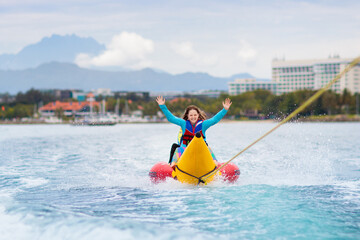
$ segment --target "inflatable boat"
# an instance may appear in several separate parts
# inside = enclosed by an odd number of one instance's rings
[[[215,179],[221,179],[230,182],[234,182],[239,178],[240,172],[239,168],[234,164],[230,163],[219,170],[216,174],[211,174],[223,164],[221,163],[216,164],[213,159],[210,151],[208,147],[200,133],[198,133],[191,141],[179,159],[176,165],[172,167],[167,163],[163,162],[159,162],[152,167],[149,173],[150,178],[153,183],[158,183],[164,181],[168,178],[173,178],[183,183],[195,185],[211,183]]]

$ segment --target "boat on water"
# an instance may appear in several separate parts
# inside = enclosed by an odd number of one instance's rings
[[[72,124],[72,125],[79,126],[111,126],[116,124],[117,122],[114,120],[108,117],[104,116],[86,116],[85,118],[81,119],[76,119]]]
[[[159,162],[152,167],[149,173],[150,178],[153,183],[158,183],[164,181],[168,178],[172,178],[177,180],[180,182],[193,185],[206,184],[218,179],[222,179],[229,182],[234,182],[239,178],[240,172],[239,168],[235,164],[231,163],[227,164],[217,172],[216,170],[223,164],[221,163],[216,164],[206,143],[200,133],[197,133],[195,137],[191,141],[183,153],[174,167],[172,167],[168,164],[163,162]],[[216,171],[216,174],[213,173]]]

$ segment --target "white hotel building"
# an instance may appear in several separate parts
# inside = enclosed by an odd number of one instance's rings
[[[292,61],[274,60],[272,63],[272,81],[277,83],[277,94],[281,94],[303,89],[307,89],[316,90],[321,88],[337,76],[353,59],[328,58],[330,59],[310,60],[296,60]],[[331,89],[337,93],[342,93],[344,89],[346,89],[353,94],[360,92],[360,65],[358,64],[336,82],[331,88]]]
[[[260,89],[268,90],[279,95],[286,93],[304,89],[317,90],[321,88],[336,77],[353,59],[327,58],[329,59],[311,60],[295,60],[291,61],[279,60],[274,60],[272,63],[272,82],[259,82],[254,79],[237,79],[233,82],[228,82],[229,92],[230,95],[237,95],[249,91]],[[331,88],[331,89],[337,93],[342,93],[346,89],[353,94],[356,93],[360,93],[360,64],[358,64],[336,82]]]
[[[237,95],[241,94],[245,92],[257,90],[259,89],[268,90],[275,94],[276,92],[276,84],[275,82],[267,81],[257,81],[256,79],[252,78],[248,78],[246,79],[235,79],[234,82],[229,82],[228,85],[229,91],[229,95]]]

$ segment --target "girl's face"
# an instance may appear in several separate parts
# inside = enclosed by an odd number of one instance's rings
[[[191,109],[188,113],[188,119],[193,126],[198,120],[199,116],[199,115],[197,111],[193,109]]]

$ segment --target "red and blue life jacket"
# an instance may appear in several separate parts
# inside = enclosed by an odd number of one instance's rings
[[[186,122],[186,127],[185,132],[182,137],[180,141],[180,145],[181,143],[187,146],[189,143],[193,138],[197,132],[200,132],[203,138],[205,139],[205,138],[202,131],[202,125],[203,121],[202,120],[198,120],[194,127],[188,119]]]

